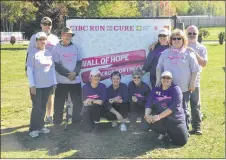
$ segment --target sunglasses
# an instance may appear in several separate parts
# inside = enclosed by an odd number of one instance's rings
[[[182,40],[182,38],[172,38],[172,40]]]
[[[167,77],[163,76],[162,79],[165,79],[170,80],[171,78],[172,77]]]
[[[41,23],[45,26],[52,26],[52,24],[50,23]]]
[[[159,34],[158,37],[167,37],[167,35],[161,34]]]
[[[189,32],[188,35],[197,35],[197,33],[193,32]]]
[[[40,39],[36,39],[42,41],[48,40],[45,38],[38,38]]]
[[[141,79],[141,77],[133,77],[133,79]]]

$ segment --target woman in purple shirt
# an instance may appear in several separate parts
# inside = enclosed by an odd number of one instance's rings
[[[172,77],[173,79],[171,72],[167,71],[166,71],[161,74],[161,83],[160,87],[155,87],[151,92],[148,98],[148,100],[146,104],[145,115],[146,122],[149,124],[149,128],[158,133],[159,135],[158,140],[162,142],[167,139],[172,141],[172,144],[182,146],[186,144],[188,139],[188,133],[185,120],[185,115],[182,106],[182,93],[181,88],[177,86],[172,84]]]
[[[165,49],[169,48],[169,30],[165,28],[163,28],[159,31],[158,36],[158,42],[154,43],[155,44],[152,50],[151,48],[150,51],[144,64],[143,68],[143,72],[150,72],[150,80],[152,88],[155,86],[156,82],[156,68],[158,61],[159,58],[161,54]]]
[[[81,114],[82,115],[83,125],[84,132],[92,132],[95,126],[95,122],[93,121],[99,121],[100,119],[100,117],[104,116],[104,111],[105,111],[104,107],[104,103],[106,99],[106,87],[104,84],[100,83],[100,79],[101,73],[98,69],[93,69],[90,73],[90,82],[84,85],[82,91],[83,106]]]
[[[145,110],[145,106],[150,90],[149,86],[144,82],[141,79],[142,75],[142,71],[141,69],[137,69],[133,71],[132,75],[133,79],[128,85],[129,92],[130,110],[130,127],[135,128],[136,126],[136,121],[137,117],[141,117],[142,118],[141,121],[145,120],[144,119],[143,117]]]
[[[29,134],[32,138],[37,137],[38,137],[40,133],[42,133],[46,134],[50,132],[50,130],[44,127],[44,119],[46,111],[46,106],[48,99],[49,96],[53,89],[54,88],[55,90],[57,84],[56,77],[55,68],[53,60],[52,54],[49,50],[45,49],[45,46],[47,42],[47,35],[43,32],[38,32],[36,35],[36,47],[31,50],[28,56],[27,63],[26,62],[27,70],[27,75],[29,80],[30,92],[33,107],[32,108],[30,122],[30,129],[29,127],[30,132]]]
[[[117,71],[114,71],[111,75],[112,85],[110,85],[107,89],[107,100],[106,104],[109,111],[108,113],[107,111],[106,117],[107,119],[112,121],[112,127],[116,127],[117,125],[117,120],[121,121],[121,123],[120,127],[121,131],[126,131],[127,129],[126,125],[125,124],[125,118],[129,117],[128,116],[128,106],[128,88],[126,85],[126,84],[120,82],[121,78],[121,74]]]

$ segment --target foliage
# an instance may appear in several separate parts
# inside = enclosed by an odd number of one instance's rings
[[[218,36],[219,40],[219,44],[223,45],[222,44],[224,43],[225,39],[225,33],[224,32],[220,32]]]
[[[201,43],[204,37],[205,38],[206,38],[210,36],[210,34],[208,30],[203,29],[200,27],[199,29],[198,42]]]

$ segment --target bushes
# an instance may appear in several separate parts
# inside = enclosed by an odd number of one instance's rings
[[[219,40],[219,43],[221,46],[224,42],[225,38],[225,33],[224,32],[220,32],[218,36]]]
[[[209,31],[205,30],[200,27],[199,29],[198,42],[201,43],[203,39],[203,37],[206,38],[210,35]]]

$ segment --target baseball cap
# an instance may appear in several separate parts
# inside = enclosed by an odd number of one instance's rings
[[[163,29],[160,29],[158,35],[161,34],[165,35],[169,35],[169,30],[165,28],[161,28]]]
[[[101,72],[97,69],[92,69],[90,73],[90,76],[95,76],[99,74],[101,74]]]
[[[75,35],[72,30],[68,27],[64,27],[63,29],[62,27],[61,33],[68,33],[72,34],[73,37]]]
[[[36,34],[36,39],[38,39],[42,37],[48,38],[47,37],[47,36],[45,32],[39,32],[37,33]]]
[[[161,75],[161,77],[165,76],[169,76],[169,77],[173,78],[172,75],[172,73],[168,71],[164,71]]]
[[[41,20],[42,25],[44,23],[51,23],[52,25],[52,20],[48,17],[43,17]]]

